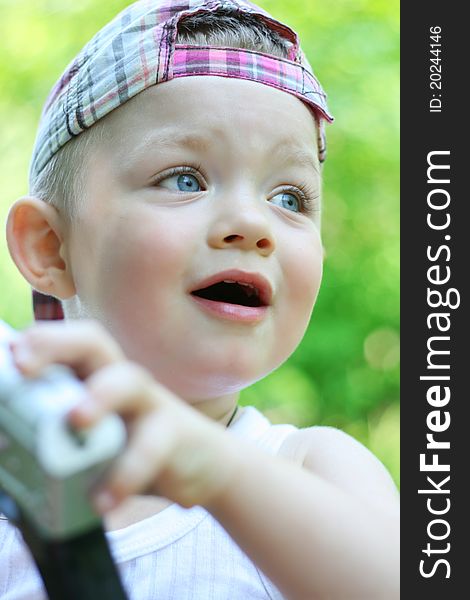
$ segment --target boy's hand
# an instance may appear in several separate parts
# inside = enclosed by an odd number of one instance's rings
[[[106,512],[130,495],[147,491],[163,496],[183,506],[204,505],[211,502],[223,489],[233,474],[235,466],[233,442],[222,427],[204,416],[185,403],[168,389],[157,383],[150,373],[138,365],[127,360],[117,343],[101,325],[94,321],[82,320],[70,322],[41,323],[23,332],[10,346],[17,366],[25,376],[35,376],[50,364],[59,363],[71,367],[84,382],[90,395],[69,414],[70,423],[78,428],[91,426],[107,413],[116,412],[123,418],[128,427],[129,441],[126,449],[116,462],[104,484],[94,494],[94,500],[100,512]]]

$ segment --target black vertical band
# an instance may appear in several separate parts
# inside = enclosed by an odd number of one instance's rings
[[[465,108],[467,81],[467,41],[470,37],[462,6],[455,3],[430,0],[424,3],[402,3],[401,8],[401,137],[401,310],[402,356],[401,389],[402,489],[402,598],[460,598],[467,586],[468,562],[467,537],[469,529],[465,508],[467,501],[468,412],[469,396],[466,384],[469,327],[468,296],[468,268],[470,231],[467,224],[469,196],[465,181],[470,170],[468,144],[468,117]]]
[[[65,541],[45,541],[40,539],[23,522],[21,528],[23,536],[32,554],[45,585],[49,600],[126,600],[127,596],[122,585],[118,572],[111,555],[104,531],[102,527]]]

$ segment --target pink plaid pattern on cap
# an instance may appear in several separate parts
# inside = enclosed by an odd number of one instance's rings
[[[331,122],[333,119],[328,110],[325,93],[315,76],[302,64],[252,50],[228,48],[175,44],[172,63],[171,78],[185,77],[195,75],[208,75],[251,80],[291,93],[307,104],[314,111],[318,124],[318,149],[320,162],[324,162],[326,155],[326,138],[324,130],[324,120]]]
[[[310,108],[318,124],[318,146],[320,162],[324,160],[326,151],[324,122],[333,120],[326,103],[326,95],[300,47],[297,34],[286,25],[276,20],[263,9],[246,0],[140,0],[127,7],[99,31],[70,64],[52,90],[43,108],[30,166],[30,185],[60,148],[112,111],[151,86],[177,78],[198,75],[211,75],[251,80],[293,94]],[[176,43],[178,21],[194,14],[217,11],[221,9],[255,15],[290,43],[287,60],[247,49],[208,47]],[[33,298],[35,316],[40,319],[63,318],[60,301],[35,292]]]
[[[326,96],[299,46],[297,34],[287,26],[275,20],[264,10],[245,0],[142,0],[129,6],[97,33],[70,64],[52,90],[43,109],[30,167],[30,181],[38,175],[55,153],[71,139],[90,127],[107,114],[150,86],[179,77],[200,74],[245,78],[278,88],[298,97],[312,108],[320,123],[333,120],[326,104]],[[175,45],[178,21],[195,13],[216,11],[221,8],[254,14],[292,43],[288,60],[242,49],[205,48]],[[320,148],[322,159],[324,154],[324,140]]]

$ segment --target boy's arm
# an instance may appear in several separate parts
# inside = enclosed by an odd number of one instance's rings
[[[358,599],[365,600],[382,600],[399,597],[399,510],[396,489],[381,463],[360,444],[342,432],[329,428],[311,428],[292,435],[281,450],[290,460],[264,455],[255,447],[245,446],[240,454],[232,459],[232,464],[238,463],[238,469],[221,495],[207,507],[245,551],[286,595],[289,600],[309,600],[325,598],[336,600]]]
[[[104,513],[130,495],[149,490],[184,506],[203,505],[215,516],[242,548],[290,600],[312,600],[326,598],[333,600],[379,600],[398,597],[398,512],[395,490],[377,460],[352,438],[326,427],[304,430],[288,438],[282,449],[283,458],[267,455],[255,445],[229,435],[223,428],[184,403],[169,390],[158,384],[146,370],[127,361],[117,343],[96,322],[80,322],[40,324],[15,339],[11,346],[16,363],[25,375],[34,375],[50,363],[61,362],[71,366],[85,382],[90,395],[69,415],[75,426],[90,426],[108,412],[118,412],[127,422],[130,434],[128,446],[110,473],[102,491],[99,504]]]

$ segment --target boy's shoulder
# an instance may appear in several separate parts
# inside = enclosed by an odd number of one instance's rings
[[[375,499],[380,495],[387,504],[392,500],[395,504],[398,494],[397,489],[390,475],[379,459],[362,444],[348,434],[336,428],[327,426],[314,426],[294,431],[288,436],[280,448],[279,455],[297,463],[332,484],[363,499],[370,500],[372,495]]]

